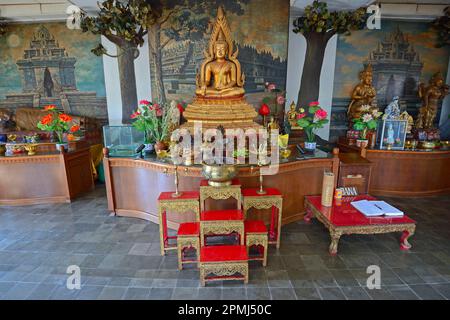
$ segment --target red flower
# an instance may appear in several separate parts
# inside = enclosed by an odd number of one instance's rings
[[[161,117],[163,114],[163,110],[162,109],[158,107],[159,108],[155,108],[156,110],[156,115],[157,117]]]
[[[74,133],[75,132],[79,131],[80,130],[80,126],[78,125],[74,125],[70,128],[70,132]]]
[[[270,114],[270,109],[267,104],[263,103],[265,104],[262,104],[259,110],[259,114],[262,116],[266,116]]]
[[[147,100],[142,100],[138,103],[141,105],[152,105],[150,104],[152,103]]]
[[[49,114],[45,116],[41,119],[41,123],[44,125],[48,125],[49,124],[53,121],[53,117],[52,114]]]
[[[325,110],[321,109],[320,109],[318,110],[317,110],[315,114],[315,118],[319,119],[320,120],[326,119],[327,117],[327,112]]]
[[[319,102],[317,101],[313,101],[315,102],[311,102],[309,105],[310,107],[314,106],[318,106],[319,104]]]
[[[302,114],[297,114],[297,119],[301,119],[305,117],[306,117],[306,113],[300,113]]]
[[[141,112],[137,111],[131,115],[130,118],[133,119],[134,119],[140,115],[140,113]]]
[[[48,111],[51,110],[55,110],[56,108],[56,106],[54,105],[48,105],[44,107],[44,110]]]
[[[64,122],[68,122],[72,121],[72,117],[66,114],[60,114],[59,117],[60,120]]]
[[[179,111],[181,115],[184,111],[183,105],[180,103],[177,104],[178,111],[179,109]]]

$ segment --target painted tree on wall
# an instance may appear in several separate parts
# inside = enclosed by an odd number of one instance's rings
[[[298,98],[297,108],[308,105],[311,101],[317,101],[319,96],[320,82],[320,75],[326,47],[329,40],[336,34],[350,34],[350,31],[363,29],[366,24],[367,16],[365,8],[360,8],[353,11],[344,11],[330,12],[327,7],[327,3],[315,0],[312,4],[305,7],[304,15],[294,20],[294,32],[303,34],[307,42],[307,47],[300,88]]]
[[[155,77],[155,86],[157,91],[155,96],[161,102],[166,102],[166,97],[163,78],[162,59],[162,55],[163,49],[173,41],[197,41],[203,38],[211,19],[211,14],[216,14],[218,6],[223,6],[226,12],[240,15],[244,15],[244,7],[250,0],[168,0],[148,0],[151,4],[153,10],[158,13],[156,22],[149,27],[149,42],[151,58],[153,65]]]
[[[117,55],[110,55],[101,43],[95,48],[91,50],[96,56],[107,55],[113,57],[117,57],[118,61],[122,104],[122,122],[126,123],[130,122],[130,116],[137,107],[137,99],[136,80],[134,68],[134,60],[138,58],[139,54],[138,48],[144,44],[144,37],[148,32],[148,27],[154,23],[157,17],[152,5],[148,2],[144,0],[130,0],[126,1],[112,0],[107,0],[98,5],[100,9],[97,15],[93,17],[82,15],[81,22],[81,27],[84,32],[89,32],[102,35],[117,46]]]
[[[443,16],[438,18],[432,22],[432,26],[438,33],[438,42],[436,45],[438,48],[446,46],[450,46],[450,6],[444,9],[444,14]]]

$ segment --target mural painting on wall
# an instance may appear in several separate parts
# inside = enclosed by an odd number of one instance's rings
[[[249,102],[255,104],[260,102],[264,95],[265,82],[274,83],[279,88],[283,90],[286,84],[289,1],[247,0],[213,0],[191,1],[177,0],[173,1],[162,0],[165,9],[159,21],[149,29],[149,41],[152,96],[155,101],[178,100],[191,101],[195,92],[197,71],[204,59],[204,51],[207,47],[208,43],[218,6],[223,5],[230,27],[235,44],[239,51],[238,57],[245,75],[245,89]]]
[[[421,22],[383,21],[380,30],[369,30],[355,31],[349,36],[339,36],[337,48],[335,78],[334,84],[330,139],[336,140],[338,136],[343,136],[348,128],[347,112],[353,88],[359,83],[359,74],[368,64],[372,64],[373,74],[373,85],[376,89],[377,93],[375,101],[380,111],[383,111],[396,95],[400,98],[399,103],[402,111],[406,110],[416,118],[421,103],[418,93],[419,82],[426,83],[436,71],[446,72],[448,67],[450,50],[446,48],[435,48],[437,34],[431,30],[428,23]]]
[[[65,23],[47,23],[43,24],[19,24],[10,26],[7,33],[0,37],[0,108],[15,109],[21,107],[31,107],[36,108],[51,104],[68,113],[96,118],[103,121],[107,121],[107,112],[106,95],[102,59],[93,55],[89,50],[100,40],[95,36],[68,29]]]

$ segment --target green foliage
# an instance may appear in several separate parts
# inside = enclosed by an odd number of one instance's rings
[[[134,120],[133,125],[136,129],[145,133],[145,143],[154,143],[159,141],[163,141],[168,138],[170,122],[172,115],[172,110],[169,105],[165,104],[160,105],[149,102],[148,104],[143,104],[141,103],[138,109],[132,116]]]
[[[353,11],[335,11],[331,12],[328,10],[327,3],[315,0],[312,4],[305,7],[304,15],[294,20],[294,32],[306,35],[312,33],[319,33],[324,34],[328,33],[332,35],[336,33],[341,34],[350,34],[350,31],[359,30],[365,27],[368,16],[365,8],[360,8]]]
[[[450,45],[450,6],[444,9],[444,15],[438,18],[432,22],[432,28],[437,31],[438,35],[438,41],[436,45],[438,48]]]
[[[113,0],[106,0],[99,4],[100,10],[96,16],[91,17],[83,14],[81,18],[81,28],[83,32],[90,32],[97,35],[102,35],[112,42],[122,48],[129,47],[138,47],[144,44],[144,37],[148,32],[147,28],[157,19],[157,12],[152,11],[152,5],[144,0],[129,0],[125,1]],[[97,55],[107,54],[106,50],[100,43],[92,52]]]

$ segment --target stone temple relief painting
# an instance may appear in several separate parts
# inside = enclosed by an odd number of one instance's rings
[[[441,71],[445,79],[448,66],[450,52],[449,48],[436,48],[436,33],[429,28],[429,24],[422,22],[413,22],[382,20],[381,30],[365,30],[353,32],[350,36],[339,36],[337,50],[330,137],[335,138],[346,133],[347,128],[347,119],[346,114],[353,88],[359,83],[359,73],[370,63],[373,69],[373,85],[377,90],[376,101],[377,105],[382,112],[394,97],[398,95],[401,109],[416,117],[421,104],[418,92],[420,82],[428,84],[429,80],[436,72]]]
[[[64,23],[47,23],[43,24],[19,24],[10,26],[8,33],[0,37],[0,108],[14,109],[20,107],[32,107],[37,108],[52,104],[70,114],[88,116],[107,121],[107,111],[105,85],[102,59],[92,54],[89,50],[99,41],[98,37],[75,30],[69,30]]]
[[[264,0],[205,0],[199,1],[177,0],[173,1],[161,0],[165,7],[160,21],[149,30],[150,64],[152,88],[152,98],[156,101],[164,101],[173,99],[191,101],[195,93],[197,71],[204,58],[203,52],[207,47],[212,27],[216,17],[218,5],[223,6],[236,45],[239,50],[238,58],[241,63],[245,78],[245,88],[249,101],[256,105],[264,95],[264,86],[266,82],[275,83],[279,89],[285,89],[286,81],[289,4],[287,0],[272,1]]]

